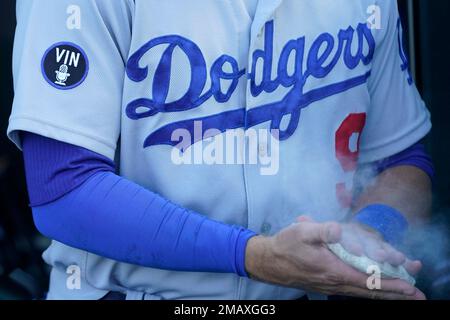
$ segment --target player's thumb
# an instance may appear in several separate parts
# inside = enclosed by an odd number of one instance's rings
[[[307,242],[312,244],[331,243],[336,243],[340,241],[341,235],[341,228],[339,224],[335,222],[328,222],[324,223],[305,223],[303,230],[304,233],[302,238]]]

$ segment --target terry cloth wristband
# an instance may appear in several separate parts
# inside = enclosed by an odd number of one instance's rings
[[[381,204],[374,204],[366,207],[361,210],[354,216],[353,221],[355,221],[372,228],[379,232],[388,243],[392,245],[398,245],[402,242],[404,235],[408,228],[408,223],[404,216],[397,210],[389,206]]]

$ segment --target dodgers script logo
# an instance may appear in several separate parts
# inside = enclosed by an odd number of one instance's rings
[[[200,106],[206,101],[213,98],[219,103],[227,102],[237,87],[240,78],[245,76],[249,77],[251,94],[256,97],[263,92],[271,93],[281,86],[291,89],[281,101],[274,102],[248,110],[241,108],[217,114],[203,118],[189,119],[169,124],[149,134],[144,143],[144,147],[165,144],[175,146],[177,142],[171,140],[172,131],[181,128],[186,129],[193,133],[195,121],[201,121],[205,131],[213,128],[223,132],[229,129],[248,128],[269,121],[271,129],[279,130],[279,139],[284,140],[290,137],[298,126],[302,110],[315,102],[358,86],[364,84],[370,75],[370,71],[346,80],[304,92],[304,88],[308,78],[313,77],[318,79],[327,77],[341,60],[351,71],[361,64],[368,66],[372,61],[376,45],[374,37],[366,23],[359,23],[356,30],[352,27],[339,31],[336,38],[329,33],[322,33],[313,41],[309,52],[305,52],[305,37],[290,40],[284,46],[279,58],[276,78],[272,79],[273,48],[274,38],[274,22],[270,21],[265,24],[264,48],[256,50],[253,54],[253,60],[250,72],[240,68],[236,59],[228,55],[223,55],[217,58],[210,68],[211,87],[205,92],[208,72],[205,60],[201,50],[193,41],[177,35],[170,35],[154,38],[145,44],[131,56],[127,63],[127,75],[130,80],[140,82],[148,77],[148,66],[140,67],[141,58],[151,49],[158,46],[166,46],[155,72],[152,89],[152,98],[140,98],[130,102],[126,108],[126,114],[130,119],[137,120],[153,116],[159,113],[187,111]],[[190,64],[190,83],[183,96],[175,101],[167,102],[174,48],[179,48],[186,56]],[[256,84],[257,63],[260,58],[263,62],[262,83]],[[295,53],[295,70],[293,74],[288,73],[288,59]],[[290,115],[289,124],[285,130],[280,130],[281,121],[285,115]],[[221,92],[220,80],[230,80],[231,84],[226,92]],[[356,40],[358,44],[356,52],[352,52],[352,44]],[[231,66],[232,71],[224,71],[224,64]],[[336,47],[335,54],[330,56]]]

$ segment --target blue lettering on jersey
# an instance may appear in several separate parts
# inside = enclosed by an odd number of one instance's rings
[[[400,18],[399,18],[397,22],[397,30],[398,40],[399,52],[402,63],[401,65],[401,69],[402,71],[407,72],[407,80],[409,85],[411,85],[414,83],[411,72],[409,60],[404,50],[403,31]]]
[[[251,70],[248,74],[251,94],[256,97],[263,92],[268,93],[273,92],[281,86],[290,89],[281,101],[274,102],[248,110],[242,108],[201,118],[189,119],[169,124],[150,134],[144,142],[144,147],[163,144],[175,146],[178,142],[170,140],[173,131],[182,127],[193,133],[195,121],[202,121],[204,131],[214,128],[224,132],[229,129],[248,128],[269,121],[271,122],[271,129],[280,129],[279,140],[285,140],[294,133],[298,126],[302,109],[307,107],[313,103],[333,95],[338,94],[365,83],[370,75],[370,71],[349,79],[305,92],[304,88],[308,78],[313,77],[319,79],[324,78],[331,73],[341,59],[347,68],[352,70],[361,64],[368,66],[372,61],[376,45],[375,40],[366,23],[359,24],[356,29],[352,27],[339,31],[337,41],[330,33],[323,33],[314,40],[309,51],[305,52],[305,37],[288,41],[282,50],[278,63],[276,79],[272,79],[274,25],[272,20],[265,24],[264,48],[254,51]],[[126,114],[131,119],[136,120],[153,116],[159,113],[186,111],[201,106],[204,102],[213,97],[219,103],[227,102],[235,90],[241,77],[246,74],[246,69],[239,69],[237,60],[228,55],[222,55],[212,65],[209,72],[211,87],[204,93],[208,75],[205,59],[199,47],[189,39],[175,35],[170,35],[152,39],[131,56],[127,64],[127,75],[130,80],[140,82],[148,77],[148,66],[142,67],[138,64],[144,55],[152,48],[162,45],[168,46],[163,52],[155,71],[152,90],[152,98],[139,98],[129,103],[126,108]],[[191,70],[189,88],[179,100],[166,102],[170,86],[170,78],[174,48],[180,49],[189,61]],[[262,80],[260,84],[256,83],[257,65],[259,59],[263,61]],[[295,53],[295,70],[291,75],[288,71],[288,59]],[[226,92],[222,92],[220,84],[221,80],[230,80],[231,84]],[[280,131],[282,118],[290,114],[290,119],[286,129]],[[356,33],[358,43],[356,53],[352,45]],[[224,71],[225,64],[233,71]]]

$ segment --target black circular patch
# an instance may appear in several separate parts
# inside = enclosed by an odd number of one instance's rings
[[[65,90],[74,88],[80,85],[85,79],[89,70],[89,63],[86,53],[78,46],[69,42],[61,42],[53,45],[46,51],[42,60],[41,67],[44,78],[50,85],[58,89]]]

